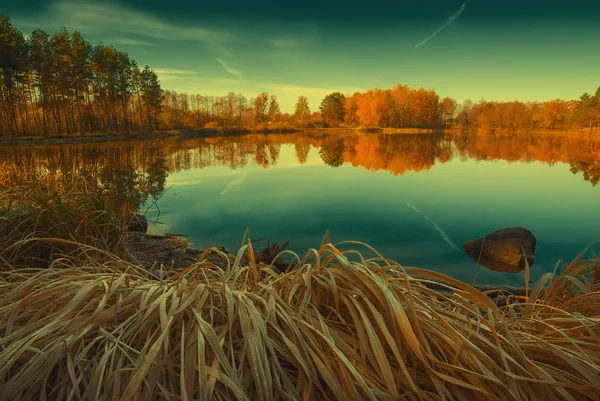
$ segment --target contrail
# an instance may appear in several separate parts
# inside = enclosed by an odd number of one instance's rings
[[[415,48],[417,48],[421,46],[426,43],[435,36],[441,31],[449,25],[456,20],[461,13],[463,12],[466,7],[472,0],[467,0],[460,8],[455,14],[448,18],[448,19],[444,25],[443,25],[436,31],[431,35],[416,45]]]
[[[458,250],[458,248],[449,238],[445,232],[422,212],[414,206],[408,202],[407,201],[407,205],[425,218],[428,222],[432,224],[435,229],[439,232],[445,242],[449,244],[454,249]]]
[[[374,80],[373,84],[375,84],[386,74],[382,73]]]
[[[216,60],[223,68],[226,72],[232,75],[233,75],[240,80],[242,79],[242,72],[232,67],[224,60],[220,58],[216,58]]]

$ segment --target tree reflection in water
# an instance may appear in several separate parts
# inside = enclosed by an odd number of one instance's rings
[[[226,166],[236,170],[250,163],[267,168],[277,165],[282,146],[293,146],[298,164],[306,164],[311,147],[317,151],[323,163],[335,167],[345,164],[374,171],[382,170],[397,175],[431,169],[437,163],[447,163],[457,157],[462,160],[502,160],[510,162],[539,162],[547,164],[565,163],[570,165],[570,170],[594,186],[600,181],[600,141],[590,139],[587,135],[566,137],[537,135],[533,136],[476,136],[472,135],[456,136],[441,134],[410,134],[362,133],[351,131],[313,132],[293,134],[260,134],[207,138],[186,138],[68,145],[3,147],[0,151],[0,162],[15,164],[24,169],[46,168],[66,174],[81,174],[89,177],[101,187],[113,193],[116,205],[133,211],[149,200],[158,198],[164,190],[169,174],[183,170],[216,166]]]

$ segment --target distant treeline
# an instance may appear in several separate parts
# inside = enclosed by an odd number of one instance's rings
[[[189,130],[212,128],[261,130],[267,128],[276,130],[290,127],[426,128],[433,129],[448,128],[477,129],[489,131],[555,130],[591,128],[600,125],[600,87],[593,96],[585,93],[576,101],[555,100],[542,103],[467,101],[460,105],[448,97],[441,99],[435,91],[398,85],[390,89],[374,89],[355,94],[329,93],[322,101],[318,110],[311,112],[306,96],[299,96],[293,114],[281,113],[276,95],[263,92],[253,98],[231,92],[223,96],[209,96],[163,91],[156,73],[148,66],[142,69],[126,53],[100,43],[93,47],[77,32],[69,33],[65,28],[51,35],[39,29],[27,37],[10,23],[9,18],[4,15],[0,17],[0,135],[4,137],[24,135],[66,135],[84,133],[118,133],[176,129]]]
[[[460,105],[454,100],[447,97],[441,100],[435,91],[428,91],[422,88],[417,90],[401,85],[397,85],[390,89],[375,89],[362,93],[355,93],[350,97],[345,97],[339,93],[328,95],[324,100],[320,108],[322,118],[325,124],[334,125],[344,124],[353,127],[376,128],[456,128],[511,131],[524,130],[580,129],[586,127],[597,127],[600,122],[600,87],[593,96],[586,93],[578,100],[571,101],[555,100],[544,102],[487,102],[483,100],[475,104],[469,100]]]
[[[397,85],[390,89],[374,89],[361,93],[357,92],[350,96],[337,92],[326,95],[317,112],[311,112],[306,96],[299,96],[293,115],[281,113],[275,96],[264,92],[248,101],[243,95],[231,93],[221,97],[183,94],[167,91],[159,124],[165,129],[199,129],[205,127],[234,127],[259,129],[275,125],[284,126],[288,124],[299,127],[403,128],[420,128],[439,129],[448,128],[477,129],[488,131],[566,130],[598,127],[600,123],[600,87],[593,96],[586,93],[578,100],[567,101],[555,100],[544,102],[488,102],[484,100],[477,103],[467,100],[460,105],[454,100],[447,97],[441,100],[434,90],[413,89],[403,85]]]

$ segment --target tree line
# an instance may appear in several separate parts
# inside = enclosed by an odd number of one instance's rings
[[[390,89],[372,89],[363,93],[357,92],[350,96],[345,96],[338,92],[327,95],[321,104],[319,109],[321,122],[327,126],[343,126],[369,128],[429,128],[433,129],[446,128],[478,129],[490,131],[550,130],[598,128],[600,124],[600,88],[592,95],[585,93],[576,101],[553,100],[544,102],[489,102],[482,100],[477,103],[467,100],[459,105],[455,100],[448,97],[441,99],[435,91],[421,88],[413,89],[403,85],[397,85]]]
[[[246,130],[324,127],[462,129],[491,131],[554,130],[598,128],[600,121],[600,87],[593,95],[583,94],[579,100],[536,102],[474,102],[467,100],[460,104],[448,97],[442,98],[433,90],[415,89],[399,84],[390,89],[373,89],[352,94],[333,92],[324,97],[317,110],[311,112],[307,97],[299,96],[292,114],[281,112],[276,95],[263,92],[249,99],[242,94],[231,92],[221,97],[163,91],[157,73],[148,66],[142,68],[125,53],[100,42],[92,47],[79,32],[69,33],[65,28],[51,35],[38,28],[27,37],[10,23],[9,17],[3,14],[0,18],[0,136],[37,135],[51,136],[102,132],[115,133],[176,129],[189,130],[224,128]]]
[[[179,93],[167,90],[164,94],[162,111],[159,121],[161,126],[165,129],[191,129],[214,128],[227,128],[250,129],[264,128],[273,123],[292,123],[288,113],[281,113],[279,104],[276,95],[262,92],[255,97],[249,99],[241,93],[230,92],[223,96],[205,96],[198,94]]]
[[[600,123],[600,87],[594,95],[584,94],[576,101],[553,100],[545,102],[490,102],[482,100],[477,103],[467,100],[460,104],[448,97],[442,98],[433,90],[414,89],[404,85],[396,85],[390,89],[373,89],[348,95],[336,91],[324,97],[317,110],[311,112],[307,97],[302,95],[298,97],[293,114],[281,113],[276,95],[263,92],[253,98],[247,99],[244,95],[231,92],[223,96],[209,96],[181,94],[166,90],[159,124],[166,129],[235,128],[257,130],[274,126],[283,127],[287,125],[300,128],[330,127],[371,128],[414,128],[437,129],[451,128],[488,131],[559,130],[597,128]]]
[[[158,120],[164,96],[156,73],[148,66],[141,68],[125,53],[101,43],[93,46],[85,40],[79,32],[69,33],[65,28],[51,35],[38,28],[27,37],[10,23],[9,17],[3,14],[0,18],[0,133],[7,135],[55,135],[96,132],[124,132],[145,129],[158,129]]]
[[[593,95],[586,93],[581,96],[579,100],[566,101],[562,100],[553,100],[545,102],[530,102],[526,103],[517,101],[509,102],[487,102],[483,100],[477,103],[468,100],[464,102],[457,114],[455,125],[461,127],[478,129],[486,131],[550,130],[559,130],[593,128],[598,128],[600,123],[600,87]]]

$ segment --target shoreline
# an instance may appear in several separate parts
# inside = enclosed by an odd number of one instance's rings
[[[204,260],[214,264],[227,270],[227,261],[223,256],[219,256],[213,249],[217,250],[225,254],[232,264],[235,260],[238,254],[222,246],[216,246],[205,249],[198,249],[178,235],[170,234],[158,234],[147,232],[130,232],[128,244],[128,251],[134,259],[130,261],[150,272],[170,270],[169,266],[177,266],[181,268],[189,268],[198,263],[204,254]],[[527,287],[512,286],[500,284],[470,284],[465,282],[464,285],[469,285],[485,294],[492,300],[502,303],[515,302],[517,297],[524,297],[528,292]],[[270,265],[279,252],[268,252],[269,245],[261,246],[255,246],[254,255],[257,266],[261,264]],[[433,291],[448,292],[448,283],[430,281],[423,283]],[[282,273],[289,268],[295,269],[282,260],[278,259],[274,264],[275,269]],[[274,242],[271,247],[277,248],[279,244]]]
[[[307,133],[349,132],[366,133],[419,135],[440,133],[460,136],[469,135],[485,136],[490,135],[498,137],[511,136],[580,136],[595,137],[600,132],[585,130],[579,131],[567,130],[545,131],[500,131],[496,132],[476,130],[472,131],[453,128],[447,129],[401,128],[376,128],[346,127],[337,127],[333,128],[293,128],[254,130],[240,129],[205,129],[188,131],[172,130],[165,130],[150,132],[115,134],[100,133],[68,136],[43,137],[39,136],[25,136],[0,139],[0,147],[38,145],[77,144],[84,143],[99,143],[133,141],[141,141],[171,138],[206,138],[222,136],[240,136],[252,134],[286,134]]]
[[[230,136],[240,136],[254,133],[275,134],[295,133],[304,131],[299,129],[256,130],[230,129],[214,129],[195,130],[191,131],[167,130],[139,133],[111,134],[102,133],[66,136],[58,136],[45,138],[40,136],[26,136],[0,139],[0,146],[48,145],[61,144],[92,143],[117,142],[126,141],[148,140],[170,138],[214,137],[223,135]]]

